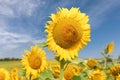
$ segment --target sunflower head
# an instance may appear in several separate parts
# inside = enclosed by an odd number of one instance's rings
[[[0,80],[10,80],[9,73],[6,69],[2,68],[0,68]]]
[[[11,70],[10,75],[10,79],[13,80],[18,79],[18,72],[17,68],[15,68]]]
[[[110,73],[113,77],[114,77],[118,76],[120,73],[120,65],[116,65],[112,67],[111,66]]]
[[[59,78],[60,72],[60,65],[58,64],[54,64],[56,65],[52,65],[51,68],[54,78]]]
[[[79,67],[75,65],[68,65],[65,70],[64,73],[64,79],[67,80],[72,80],[72,78],[80,73],[82,69]]]
[[[95,66],[97,62],[97,60],[95,59],[88,59],[87,62],[88,67],[92,69],[96,67]]]
[[[79,9],[80,8],[72,8],[69,10],[66,8],[60,8],[56,14],[51,14],[50,18],[53,20],[47,22],[49,23],[45,25],[46,29],[45,31],[49,34],[47,34],[47,41],[48,49],[52,49],[53,52],[56,52],[56,56],[60,58],[60,60],[64,59],[65,60],[70,60],[76,57],[78,57],[78,51],[82,49],[83,47],[87,45],[87,44],[90,40],[90,25],[88,24],[88,20],[89,20],[87,15],[85,13],[81,13]]]
[[[99,70],[95,70],[89,75],[88,76],[89,80],[106,80],[106,76],[104,72]]]
[[[36,78],[36,76],[37,78],[41,71],[42,71],[46,69],[48,64],[47,63],[45,53],[42,49],[37,46],[32,46],[31,49],[31,51],[26,50],[25,52],[26,54],[27,55],[23,56],[22,63],[24,67],[24,68],[26,71],[26,73],[28,78],[28,80],[31,75],[32,79]]]
[[[113,52],[114,48],[114,42],[112,42],[108,44],[107,47],[107,53],[109,53],[109,54]]]
[[[24,80],[23,77],[24,76],[18,76],[18,80]]]

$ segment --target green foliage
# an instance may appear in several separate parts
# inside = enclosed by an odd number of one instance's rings
[[[44,71],[40,73],[40,77],[39,77],[36,79],[34,80],[54,80],[54,78],[51,71],[48,69],[49,70],[44,70]]]
[[[42,42],[35,44],[39,46],[42,47],[47,47],[47,43],[45,42]]]
[[[84,73],[81,73],[77,76],[75,76],[71,79],[74,80],[88,80],[87,75],[86,77],[87,73],[86,72],[82,72]]]

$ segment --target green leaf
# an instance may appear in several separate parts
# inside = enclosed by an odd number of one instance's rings
[[[69,62],[76,64],[84,63],[84,60],[83,60],[79,58],[76,58],[74,59]]]
[[[26,76],[26,70],[22,70],[22,71],[18,73],[18,75],[25,76]]]
[[[47,43],[45,42],[41,42],[36,44],[36,45],[43,47],[47,47]]]
[[[36,80],[54,80],[54,78],[51,71],[49,69],[47,70],[46,70],[41,73],[39,78],[35,79]]]
[[[71,79],[74,80],[88,80],[88,78],[84,75],[86,74],[82,73],[78,76],[75,76]]]
[[[74,80],[82,80],[80,76],[75,76],[71,79]]]

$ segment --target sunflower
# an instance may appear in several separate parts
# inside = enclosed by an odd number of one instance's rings
[[[44,51],[40,48],[37,46],[32,46],[31,49],[31,51],[25,50],[26,55],[24,56],[23,57],[22,61],[21,61],[23,66],[24,66],[25,71],[26,69],[26,73],[28,80],[33,79],[39,76],[40,72],[46,69],[47,69],[47,65],[48,65],[46,60],[46,56]]]
[[[97,60],[95,59],[88,59],[87,62],[88,67],[92,69],[96,67]]]
[[[79,9],[80,8],[72,8],[69,10],[66,8],[59,8],[58,12],[55,14],[51,14],[50,18],[53,20],[49,21],[48,22],[45,27],[46,27],[46,30],[44,30],[48,33],[46,37],[47,37],[47,41],[48,49],[52,49],[52,51],[56,53],[56,56],[60,58],[60,60],[64,59],[65,60],[70,60],[76,57],[78,57],[78,51],[82,49],[83,47],[87,45],[87,44],[90,40],[90,25],[88,23],[89,18],[88,17],[85,13],[81,13]]]
[[[89,80],[106,80],[106,76],[104,72],[99,70],[95,70],[89,75],[88,76]]]
[[[58,64],[53,65],[51,66],[51,70],[53,74],[54,78],[59,78],[60,72],[60,65]]]
[[[62,79],[67,80],[72,80],[73,77],[78,75],[82,70],[81,68],[76,65],[68,65],[65,70],[64,73],[64,78]]]
[[[19,76],[18,73],[18,69],[17,68],[13,68],[10,73],[10,80],[23,80],[23,76]]]
[[[18,78],[18,69],[15,68],[11,70],[10,75],[10,79],[13,80],[17,80]]]
[[[120,65],[116,65],[112,67],[111,66],[110,73],[113,77],[119,76],[120,74]]]
[[[18,76],[18,80],[24,80],[23,76]]]
[[[2,68],[0,68],[0,80],[10,80],[9,73],[6,69]]]
[[[109,53],[109,54],[113,52],[114,48],[114,42],[112,42],[108,44],[107,47],[107,53]]]

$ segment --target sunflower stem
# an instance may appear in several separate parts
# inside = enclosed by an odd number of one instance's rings
[[[104,62],[105,60],[104,64],[106,70],[107,65],[107,61],[106,56]]]
[[[67,63],[63,60],[61,61],[60,62],[60,75],[59,80],[62,80],[64,75],[64,65]]]
[[[30,80],[32,80],[31,76],[32,78],[32,74],[30,72],[30,77],[29,75]]]

